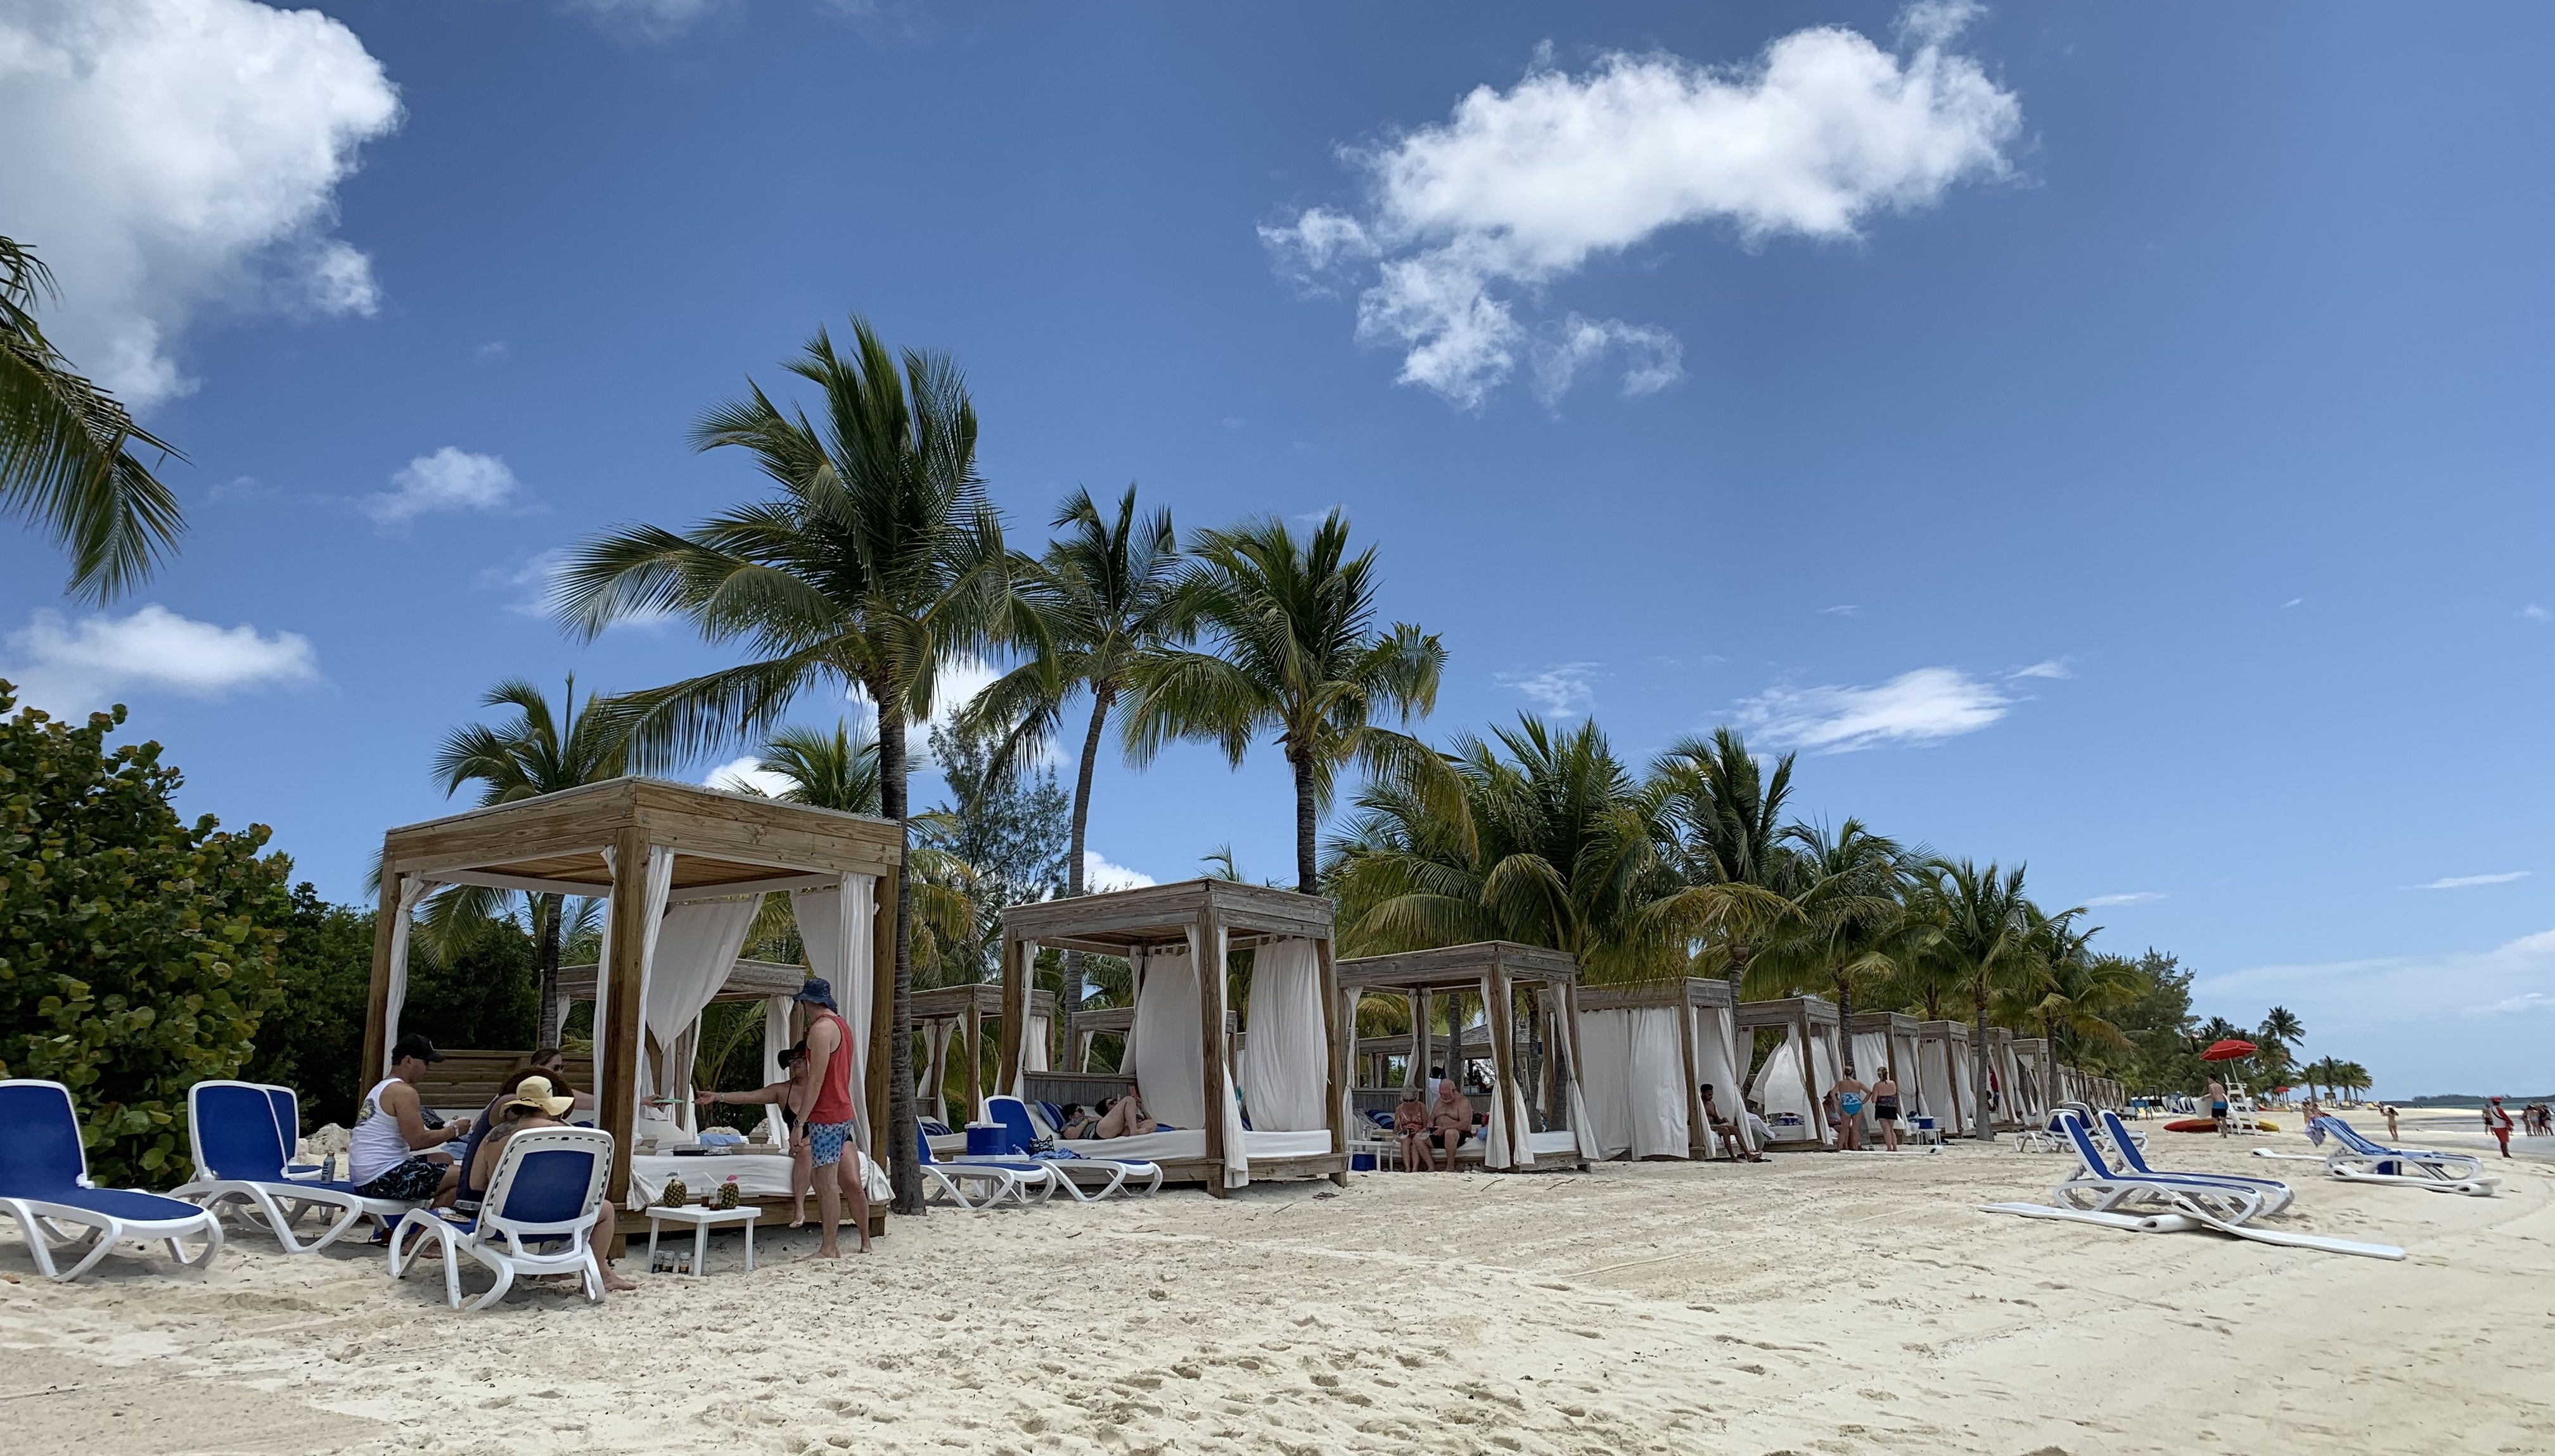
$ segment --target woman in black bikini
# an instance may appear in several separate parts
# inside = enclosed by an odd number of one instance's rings
[[[1870,1089],[1873,1104],[1872,1111],[1873,1119],[1881,1128],[1886,1152],[1898,1152],[1899,1088],[1888,1065],[1880,1067],[1876,1078]]]

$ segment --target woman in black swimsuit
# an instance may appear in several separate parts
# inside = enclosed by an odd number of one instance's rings
[[[1898,1152],[1899,1089],[1888,1066],[1883,1065],[1871,1087],[1874,1120],[1882,1130],[1886,1151]]]

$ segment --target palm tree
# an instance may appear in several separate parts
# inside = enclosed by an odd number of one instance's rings
[[[882,811],[882,784],[876,734],[865,725],[856,728],[839,717],[832,732],[800,726],[787,727],[773,733],[756,765],[758,771],[786,780],[788,787],[777,796],[783,800],[849,812],[877,815]]]
[[[1921,892],[1934,903],[1939,920],[1938,953],[1959,969],[1973,1000],[1976,1019],[1973,1031],[1975,1137],[1987,1141],[1994,1137],[1985,1096],[1990,1083],[1989,1043],[1990,1006],[2001,985],[2027,970],[2032,928],[2028,902],[2022,894],[2024,866],[2001,875],[1993,863],[1982,872],[1971,861],[1935,859],[1926,866],[1932,882]]]
[[[1431,787],[1403,769],[1375,777],[1360,790],[1352,822],[1333,841],[1324,883],[1339,901],[1342,946],[1353,954],[1385,953],[1499,938],[1568,951],[1597,983],[1649,979],[1682,969],[1682,947],[1654,932],[1642,910],[1665,888],[1642,796],[1593,722],[1558,731],[1529,714],[1514,728],[1495,729],[1490,742],[1464,734],[1447,757],[1461,786],[1460,814],[1450,817],[1437,809]]]
[[[1339,769],[1356,760],[1377,771],[1399,762],[1446,805],[1458,796],[1449,780],[1429,770],[1435,758],[1414,740],[1376,722],[1389,711],[1405,723],[1432,710],[1446,654],[1438,638],[1407,622],[1378,630],[1376,551],[1348,555],[1348,523],[1336,509],[1301,543],[1281,521],[1268,520],[1201,534],[1191,543],[1194,559],[1180,577],[1168,627],[1175,633],[1203,630],[1211,651],[1166,646],[1138,658],[1129,676],[1136,695],[1124,732],[1130,757],[1142,765],[1174,738],[1215,742],[1238,769],[1256,737],[1273,733],[1293,773],[1298,893],[1319,894],[1316,830]]]
[[[514,721],[494,726],[476,722],[451,730],[437,750],[431,770],[449,797],[471,783],[479,784],[482,806],[510,802],[616,778],[627,772],[627,750],[602,703],[591,693],[580,712],[570,673],[560,704],[555,710],[537,685],[526,679],[510,677],[484,692],[480,706],[514,708]],[[555,1017],[566,898],[553,893],[527,896],[532,930],[539,947],[541,982],[539,1045],[557,1045],[560,1029]],[[469,920],[487,917],[509,893],[460,885],[442,893],[428,909],[428,931],[440,931]]]
[[[881,809],[910,839],[908,723],[931,710],[940,670],[952,659],[985,651],[1015,629],[1014,565],[976,465],[977,419],[960,373],[947,357],[910,350],[894,355],[857,316],[851,354],[840,354],[822,329],[787,367],[820,391],[820,419],[776,405],[759,388],[706,414],[693,432],[699,449],[743,448],[780,492],[705,520],[685,536],[649,526],[621,527],[581,546],[560,578],[559,607],[568,625],[588,639],[625,617],[666,612],[688,619],[707,642],[746,644],[753,661],[628,696],[621,711],[636,753],[651,761],[678,760],[768,732],[803,692],[856,689],[877,707]],[[898,1212],[920,1215],[924,1200],[915,1153],[912,1032],[912,877],[901,876],[896,905],[887,1144]]]
[[[2100,927],[2076,928],[2072,914],[2050,917],[2026,904],[2030,951],[2022,977],[2008,985],[2000,1001],[2000,1020],[2016,1027],[2036,1029],[2050,1043],[2054,1054],[2075,1062],[2098,1061],[2100,1053],[2129,1051],[2133,1043],[2110,1016],[2134,1004],[2140,990],[2135,963],[2090,952],[2089,943]]]
[[[1064,708],[1075,691],[1087,692],[1091,704],[1080,750],[1070,820],[1066,897],[1085,894],[1087,828],[1097,758],[1112,710],[1126,690],[1136,661],[1174,642],[1173,591],[1179,552],[1169,511],[1160,509],[1139,520],[1136,487],[1130,484],[1111,519],[1104,518],[1086,490],[1078,490],[1063,503],[1051,525],[1068,533],[1052,543],[1026,591],[1043,625],[1031,659],[988,686],[968,712],[972,728],[1008,727],[995,759],[997,770],[1013,769],[1059,730]],[[1068,1042],[1083,999],[1083,952],[1070,949],[1065,955],[1063,1019]]]
[[[1671,746],[1653,765],[1652,777],[1668,861],[1686,890],[1663,899],[1653,910],[1664,923],[1682,925],[1690,934],[1717,928],[1734,1003],[1743,996],[1750,960],[1762,931],[1790,911],[1784,892],[1791,869],[1781,818],[1790,791],[1794,755],[1785,754],[1766,775],[1738,732],[1724,725],[1706,739],[1685,739]]]
[[[2299,1018],[2285,1007],[2274,1006],[2265,1015],[2255,1034],[2266,1050],[2276,1045],[2285,1053],[2293,1049],[2302,1041],[2305,1029]]]
[[[139,457],[139,451],[155,451],[161,463],[184,456],[138,425],[113,396],[76,372],[44,335],[33,313],[37,301],[57,293],[50,271],[29,246],[0,236],[0,508],[42,528],[71,556],[70,593],[93,603],[111,600],[139,584],[174,547],[185,525],[176,496]]]
[[[1845,1073],[1854,1074],[1852,1024],[1857,987],[1895,973],[1913,948],[1905,906],[1908,877],[1903,851],[1895,841],[1869,831],[1859,819],[1849,818],[1835,831],[1795,823],[1783,835],[1796,850],[1791,859],[1791,914],[1779,920],[1751,968],[1792,985],[1809,984],[1832,991],[1839,1009]]]

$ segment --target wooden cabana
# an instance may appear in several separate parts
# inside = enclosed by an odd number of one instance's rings
[[[788,891],[812,965],[832,983],[838,1005],[854,1033],[855,1081],[865,1104],[861,1130],[873,1162],[882,1154],[894,941],[893,911],[903,857],[900,827],[877,818],[645,778],[623,778],[393,829],[386,835],[361,1086],[385,1074],[406,1006],[410,931],[417,905],[438,887],[456,885],[609,899],[596,998],[594,1082],[601,1126],[615,1138],[608,1195],[625,1204],[631,1197],[643,1097],[683,1084],[690,1068],[675,1044],[727,983],[762,895]]]
[[[2016,1037],[2010,1044],[2015,1066],[2015,1099],[2025,1127],[2046,1128],[2055,1100],[2053,1072],[2054,1059],[2050,1043],[2046,1038]]]
[[[2013,1050],[2014,1034],[2009,1028],[1991,1026],[1989,1030],[1989,1066],[1992,1079],[1991,1115],[1993,1129],[2000,1131],[2014,1131],[2028,1125],[2027,1106],[2018,1099],[2019,1071],[2018,1060]]]
[[[1073,1045],[1067,1049],[1066,1074],[1081,1074],[1089,1071],[1091,1056],[1097,1037],[1103,1034],[1113,1034],[1119,1037],[1123,1056],[1125,1039],[1135,1024],[1133,1006],[1121,1007],[1092,1008],[1086,1005],[1073,1019]]]
[[[1093,1143],[1082,1149],[1157,1161],[1171,1180],[1201,1182],[1217,1197],[1256,1178],[1321,1176],[1346,1181],[1350,1027],[1343,1022],[1332,950],[1333,910],[1328,900],[1232,881],[1203,879],[1011,907],[1003,916],[1004,1010],[1000,1086],[1017,1094],[1029,1092],[1024,1044],[1033,964],[1041,946],[1125,957],[1134,973],[1135,997],[1119,1090],[1141,1083],[1149,1110],[1174,1130]],[[1238,1023],[1227,1003],[1228,956],[1245,948],[1254,952],[1249,1000]],[[1238,1055],[1233,1031],[1251,1032],[1250,1055]]]
[[[1944,1136],[1967,1135],[1976,1131],[1974,1083],[1975,1066],[1971,1051],[1973,1031],[1967,1021],[1939,1020],[1918,1023],[1918,1085],[1922,1114],[1933,1117]]]
[[[1850,1030],[1851,1062],[1857,1078],[1871,1084],[1886,1066],[1902,1088],[1901,1105],[1911,1109],[1915,1107],[1914,1089],[1919,1052],[1918,1021],[1914,1017],[1892,1012],[1867,1012],[1854,1015]]]
[[[1771,1031],[1782,1038],[1758,1068],[1749,1095],[1763,1107],[1776,1146],[1832,1148],[1837,1140],[1823,1113],[1824,1094],[1839,1080],[1842,1060],[1840,1012],[1834,1004],[1815,996],[1797,996],[1775,1000],[1740,1003],[1734,1011],[1734,1025],[1753,1053],[1753,1034]]]
[[[982,1045],[986,1022],[1002,1023],[1005,994],[1000,983],[983,982],[913,991],[909,999],[913,1030],[925,1038],[916,1100],[927,1118],[959,1128],[982,1115],[985,1091]],[[1047,1070],[1049,1030],[1054,1024],[1054,995],[1034,989],[1030,1002],[1029,1025],[1022,1048],[1027,1072],[1035,1073]],[[960,1066],[965,1114],[954,1122],[946,1117],[945,1095],[948,1055],[953,1042],[961,1049]]]
[[[779,1057],[793,1042],[792,1000],[809,973],[801,965],[740,958],[733,962],[727,978],[710,997],[710,1004],[762,1003],[765,1011],[762,1062],[765,1083],[779,1080],[785,1075]],[[662,1059],[675,1075],[658,1091],[673,1100],[670,1119],[686,1133],[697,1132],[694,1108],[689,1104],[690,1074],[698,1044],[700,1018],[696,1017]],[[560,967],[554,1021],[563,1026],[573,1005],[594,1002],[599,981],[598,966],[591,962]],[[767,1105],[763,1124],[771,1146],[787,1150],[790,1130],[777,1105]]]
[[[1660,982],[1581,988],[1582,1084],[1590,1112],[1589,1127],[1604,1156],[1707,1158],[1728,1153],[1705,1113],[1701,1089],[1712,1086],[1719,1118],[1738,1129],[1740,1149],[1755,1152],[1745,1119],[1747,1058],[1736,1035],[1731,988],[1721,979],[1681,978]]]
[[[1419,1086],[1434,1061],[1433,999],[1476,996],[1484,1009],[1480,1036],[1493,1069],[1490,1119],[1479,1146],[1486,1167],[1522,1169],[1550,1163],[1582,1165],[1597,1154],[1589,1138],[1579,1076],[1577,963],[1565,952],[1505,941],[1483,941],[1448,947],[1354,958],[1337,963],[1340,1025],[1354,1030],[1359,1002],[1369,994],[1399,996],[1408,1003],[1412,1027],[1403,1085]],[[1517,1019],[1517,993],[1529,987],[1535,993],[1522,1028]]]

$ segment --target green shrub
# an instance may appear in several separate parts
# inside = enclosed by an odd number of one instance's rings
[[[233,1077],[249,1056],[261,1019],[280,1001],[276,955],[291,910],[282,856],[260,857],[269,829],[221,833],[210,815],[182,825],[170,802],[182,775],[161,763],[156,742],[106,749],[105,739],[126,717],[121,705],[75,728],[31,708],[14,713],[15,690],[0,681],[0,1073],[58,1080],[70,1087],[83,1123],[92,1170],[101,1183],[168,1183],[187,1166],[183,1117],[186,1089],[198,1079]]]
[[[325,903],[306,881],[295,888],[276,968],[283,1001],[258,1028],[255,1051],[239,1075],[249,1080],[291,1086],[299,1092],[304,1132],[328,1122],[351,1127],[359,1094],[366,1087],[358,1086],[372,970],[374,915],[371,911]]]

